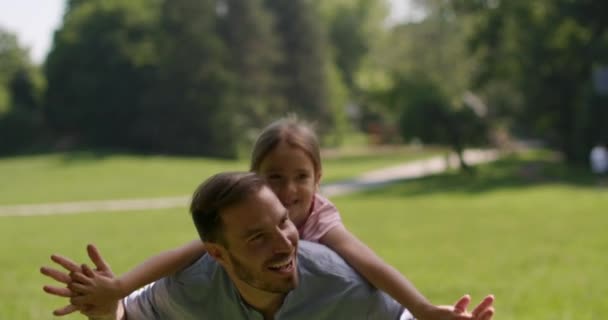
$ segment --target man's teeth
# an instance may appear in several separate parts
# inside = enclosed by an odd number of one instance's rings
[[[274,264],[270,266],[270,268],[275,269],[280,269],[288,267],[292,260],[290,258],[285,261]]]

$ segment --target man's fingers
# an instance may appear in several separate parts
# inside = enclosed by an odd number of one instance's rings
[[[61,271],[48,267],[41,267],[40,270],[41,273],[57,281],[65,284],[70,283],[71,279],[68,274],[65,273]]]
[[[469,294],[465,295],[458,300],[454,306],[454,311],[457,313],[464,313],[466,310],[471,300],[470,296],[468,295]]]
[[[78,307],[77,307],[73,305],[69,305],[62,308],[54,310],[53,314],[56,316],[62,316],[67,315],[74,312],[79,310]]]
[[[477,316],[482,312],[491,307],[494,301],[494,296],[492,295],[487,295],[483,300],[472,312],[473,316]]]
[[[66,257],[59,255],[54,254],[51,256],[51,260],[65,268],[67,270],[74,272],[80,271],[80,269],[78,265],[71,260]]]
[[[112,272],[110,267],[105,261],[102,257],[99,251],[94,245],[90,244],[88,245],[87,246],[87,251],[89,256],[91,260],[99,271],[108,271]]]
[[[70,289],[66,288],[51,286],[43,286],[43,290],[48,293],[54,295],[62,297],[72,297],[74,294]]]

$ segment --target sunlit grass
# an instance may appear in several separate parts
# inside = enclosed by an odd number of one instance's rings
[[[0,158],[0,204],[16,204],[70,201],[142,198],[189,195],[198,184],[211,175],[221,171],[248,170],[248,160],[224,160],[190,157],[146,156],[111,154],[80,153],[71,153],[5,158]],[[438,154],[437,149],[423,150],[404,148],[389,152],[378,153],[373,150],[329,157],[324,163],[323,183],[352,177],[366,171]]]
[[[436,303],[451,303],[465,293],[470,293],[476,301],[488,293],[496,294],[497,320],[558,319],[603,319],[608,310],[605,298],[608,294],[608,281],[604,280],[608,264],[608,238],[605,213],[608,206],[608,188],[597,187],[595,180],[583,169],[568,169],[540,154],[524,160],[511,158],[480,168],[475,177],[452,173],[397,184],[378,190],[334,199],[347,227],[410,278],[421,291]],[[0,263],[2,267],[0,293],[0,314],[3,319],[51,319],[50,311],[64,303],[61,299],[45,296],[40,287],[48,281],[38,273],[38,266],[50,263],[49,253],[58,252],[82,261],[86,258],[84,248],[87,242],[95,242],[118,273],[124,272],[149,255],[185,242],[196,236],[187,213],[181,209],[142,212],[96,213],[66,216],[32,217],[0,217]],[[71,316],[66,319],[76,319],[82,316]]]

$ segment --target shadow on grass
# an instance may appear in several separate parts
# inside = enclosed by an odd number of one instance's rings
[[[518,189],[536,187],[544,185],[565,185],[583,188],[597,188],[597,178],[590,173],[588,168],[580,167],[568,167],[557,157],[553,154],[545,151],[534,151],[523,154],[508,156],[492,163],[477,166],[475,175],[469,175],[461,171],[453,171],[421,178],[397,182],[383,188],[366,191],[359,194],[359,196],[388,196],[392,195],[403,196],[410,196],[429,195],[439,193],[467,193],[474,194],[507,189]]]

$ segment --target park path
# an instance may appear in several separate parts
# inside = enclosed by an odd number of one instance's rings
[[[32,204],[22,205],[0,205],[0,216],[30,216],[72,214],[92,212],[105,212],[162,209],[171,208],[183,208],[187,207],[190,199],[190,195],[186,196],[114,200],[85,201],[75,202]],[[417,178],[442,172],[451,167],[458,167],[458,160],[453,154],[448,160],[443,156],[437,156],[422,160],[412,161],[399,165],[371,171],[363,174],[353,179],[321,185],[321,193],[328,197],[336,196],[379,187],[398,181]],[[496,150],[467,150],[464,155],[468,164],[474,165],[494,161],[500,156]]]

